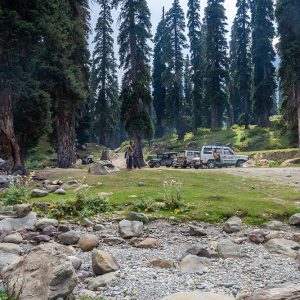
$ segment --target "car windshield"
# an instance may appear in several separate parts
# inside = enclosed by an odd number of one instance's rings
[[[163,157],[162,154],[158,154],[157,157],[157,158],[161,159]]]
[[[184,151],[182,152],[181,152],[177,155],[180,156],[186,156],[186,152]]]

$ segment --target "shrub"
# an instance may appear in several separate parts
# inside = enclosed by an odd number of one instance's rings
[[[14,176],[16,177],[11,176],[10,178],[9,176],[9,184],[8,188],[1,192],[1,201],[2,199],[4,205],[13,205],[24,202],[30,198],[30,192],[29,188],[31,180],[31,176],[26,177],[18,176]]]
[[[133,203],[132,206],[132,210],[139,212],[153,212],[159,210],[159,206],[157,202],[153,199],[149,198],[144,198],[146,197],[142,196],[141,197],[136,199]]]
[[[168,209],[173,210],[178,209],[184,206],[182,199],[182,183],[174,180],[164,181],[164,200],[166,209]]]

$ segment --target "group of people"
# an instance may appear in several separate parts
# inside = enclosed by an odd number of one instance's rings
[[[135,146],[131,141],[128,147],[126,152],[125,153],[126,165],[128,170],[130,170],[138,168],[140,169],[141,167],[139,161],[139,156],[138,152],[135,147]]]

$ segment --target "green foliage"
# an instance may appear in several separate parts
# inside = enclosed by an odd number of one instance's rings
[[[10,177],[9,180],[9,187],[1,192],[0,191],[0,196],[1,202],[5,205],[13,205],[21,203],[28,200],[30,197],[30,190],[29,188],[31,180],[31,177],[22,177],[19,176],[15,177]]]
[[[16,299],[14,296],[13,298],[8,296],[8,294],[4,291],[0,290],[0,300],[16,300]]]
[[[165,208],[171,210],[179,209],[184,206],[184,205],[182,197],[182,183],[174,180],[164,181],[164,196]]]
[[[147,198],[143,195],[141,195],[141,196],[133,201],[132,206],[132,210],[139,212],[154,212],[159,210],[160,209],[160,205],[159,207],[158,202],[151,198]]]

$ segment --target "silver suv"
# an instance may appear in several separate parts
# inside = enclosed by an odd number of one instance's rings
[[[192,166],[197,169],[202,167],[206,167],[212,169],[218,167],[223,167],[232,166],[241,167],[245,162],[249,160],[249,157],[245,155],[236,155],[233,150],[229,147],[225,146],[213,145],[207,145],[202,147],[200,157],[194,158],[192,162]]]

